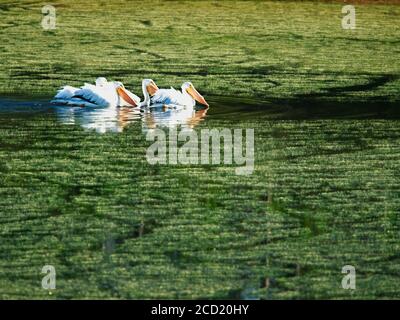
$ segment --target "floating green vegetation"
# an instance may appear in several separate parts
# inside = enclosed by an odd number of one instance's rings
[[[102,1],[59,1],[54,3],[57,18],[55,30],[44,30],[41,25],[42,1],[3,2],[1,12],[0,59],[2,67],[0,71],[0,94],[31,94],[52,96],[59,86],[66,84],[79,85],[86,81],[93,82],[96,77],[103,76],[122,81],[133,91],[140,93],[142,78],[153,78],[162,86],[178,86],[188,78],[205,93],[215,95],[285,99],[361,100],[398,101],[400,66],[399,36],[400,26],[398,22],[400,7],[395,5],[356,5],[356,30],[343,30],[341,24],[343,3],[306,2],[222,1],[190,1],[144,2],[114,1],[110,3]]]
[[[73,1],[60,0],[54,3],[57,10],[57,29],[49,32],[40,27],[42,1],[3,2],[0,8],[2,32],[0,36],[0,93],[5,94],[30,94],[50,97],[61,84],[78,85],[102,76],[122,81],[134,92],[140,92],[141,78],[154,78],[161,87],[180,84],[190,79],[212,102],[206,118],[195,128],[255,128],[255,167],[252,176],[236,176],[234,166],[213,165],[149,165],[145,157],[149,142],[145,141],[140,120],[132,123],[121,134],[88,132],[77,125],[60,125],[53,111],[24,114],[0,112],[0,298],[125,298],[245,298],[278,299],[399,298],[398,282],[400,262],[399,215],[400,130],[398,121],[372,119],[381,104],[386,119],[397,110],[399,87],[399,6],[357,5],[357,30],[341,30],[341,3],[222,1],[171,2]],[[57,286],[51,295],[41,287],[43,265],[54,265],[57,273]],[[357,290],[344,290],[341,286],[343,265],[354,265],[357,276]],[[335,114],[339,110],[351,119],[318,119],[318,115]],[[251,106],[250,102],[258,97],[275,102]]]

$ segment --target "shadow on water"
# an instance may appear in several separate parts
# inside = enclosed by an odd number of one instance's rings
[[[77,125],[88,130],[93,130],[99,133],[112,132],[122,132],[129,125],[133,123],[141,123],[142,131],[145,132],[150,129],[161,128],[168,128],[178,126],[189,128],[193,128],[201,122],[205,118],[208,109],[203,108],[183,107],[169,108],[165,107],[149,108],[144,109],[123,107],[117,108],[112,107],[108,108],[85,108],[57,105],[53,105],[46,101],[34,101],[26,99],[24,100],[0,99],[0,119],[6,120],[12,118],[22,119],[41,114],[46,114],[50,116],[55,116],[58,122],[65,125]]]
[[[34,114],[46,112],[50,111],[52,107],[50,103],[46,100],[31,99],[28,97],[0,97],[0,118],[8,115],[12,115],[17,116],[19,115],[23,117]]]
[[[0,98],[0,118],[13,117],[23,118],[35,115],[39,113],[46,113],[56,117],[60,123],[68,125],[78,125],[85,129],[94,130],[99,133],[112,132],[121,132],[131,123],[140,122],[143,132],[156,128],[168,128],[176,126],[193,128],[208,117],[215,119],[223,119],[236,121],[256,119],[263,120],[352,119],[400,119],[400,107],[398,103],[384,102],[333,102],[313,99],[281,100],[260,101],[251,99],[216,96],[207,97],[211,106],[208,110],[202,107],[190,108],[186,107],[180,108],[166,108],[162,107],[145,109],[133,108],[86,108],[59,106],[51,105],[47,100],[32,100],[28,98]]]
[[[395,102],[385,101],[357,101],[350,103],[347,101],[329,101],[321,99],[302,98],[281,100],[273,99],[266,101],[231,97],[216,96],[207,98],[211,104],[209,115],[215,118],[224,118],[229,117],[241,119],[255,119],[260,117],[266,120],[308,120],[331,119],[400,119],[400,104]]]

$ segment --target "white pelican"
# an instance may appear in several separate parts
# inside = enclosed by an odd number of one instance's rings
[[[142,107],[149,107],[151,103],[151,99],[159,89],[158,87],[152,79],[144,79],[142,82],[142,90],[144,97],[144,101],[139,105]]]
[[[102,77],[96,79],[96,84],[94,85],[86,83],[81,88],[77,88],[70,86],[65,86],[58,91],[51,103],[58,104],[63,104],[72,106],[91,107],[116,107],[118,106],[135,107],[140,105],[140,98],[126,89],[121,82],[110,82],[106,80],[107,79]]]
[[[185,82],[182,86],[182,92],[178,91],[173,88],[169,89],[158,89],[155,93],[151,100],[151,104],[176,105],[182,106],[195,107],[196,101],[208,107],[210,107],[202,95],[196,90],[191,82]]]

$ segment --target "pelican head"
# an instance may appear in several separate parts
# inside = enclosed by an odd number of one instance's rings
[[[144,93],[147,92],[150,96],[154,96],[154,95],[159,89],[158,87],[152,79],[144,79],[142,82],[142,89]]]
[[[105,86],[108,82],[106,78],[104,77],[100,77],[96,79],[96,86],[100,86],[101,87]]]
[[[134,107],[139,106],[140,102],[140,98],[138,102],[138,97],[137,97],[132,93],[129,90],[125,89],[124,85],[121,82],[115,81],[114,80],[113,84],[117,92],[118,96],[122,99],[130,106]]]
[[[209,107],[209,105],[204,98],[195,88],[191,82],[185,82],[182,86],[182,92],[185,93],[189,94],[193,99],[202,104],[208,107]]]
[[[112,83],[115,88],[116,89],[121,88],[125,88],[122,82],[117,81],[113,81]]]

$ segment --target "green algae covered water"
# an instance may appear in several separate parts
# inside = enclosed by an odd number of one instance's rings
[[[275,299],[398,298],[400,290],[397,283],[400,269],[399,214],[400,124],[395,106],[370,105],[295,105],[217,97],[209,97],[211,107],[206,110],[200,108],[189,114],[168,110],[143,111],[130,109],[86,110],[51,106],[46,101],[6,98],[0,102],[0,298],[49,298],[53,299],[84,298],[202,298]],[[148,164],[146,151],[152,143],[146,140],[147,131],[157,128],[167,131],[174,126],[191,128],[199,133],[203,129],[254,129],[254,172],[245,176],[235,175],[235,165],[216,164]],[[57,273],[57,286],[51,295],[41,287],[43,265],[54,265]],[[354,266],[357,274],[356,290],[344,290],[342,268],[346,265]]]
[[[90,298],[125,299],[150,298],[325,299],[398,298],[400,263],[399,245],[400,71],[400,6],[391,1],[356,3],[356,29],[343,29],[343,1],[106,1],[56,0],[54,29],[44,28],[43,2],[38,0],[20,1],[2,0],[0,6],[1,33],[0,38],[0,299],[45,298],[53,299]],[[48,101],[61,85],[81,86],[84,82],[93,83],[97,77],[123,82],[132,92],[141,93],[141,79],[152,78],[160,88],[178,87],[185,81],[191,81],[210,104],[210,108],[189,110],[75,109],[49,105]],[[152,142],[145,139],[155,128],[169,134],[172,128],[194,129],[198,137],[204,129],[254,129],[254,169],[250,175],[236,175],[237,164],[150,164],[146,156]],[[42,267],[52,265],[56,272],[56,290],[42,289]],[[343,266],[353,266],[356,273],[356,290],[343,290]]]

